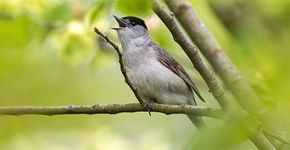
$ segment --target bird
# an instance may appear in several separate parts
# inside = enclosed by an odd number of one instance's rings
[[[118,23],[119,27],[110,28],[117,31],[119,41],[120,41],[123,51],[122,56],[122,60],[128,77],[142,99],[147,104],[157,103],[162,104],[172,104],[176,105],[187,104],[197,106],[194,95],[196,94],[201,101],[205,102],[199,91],[189,75],[181,65],[164,49],[150,37],[146,24],[142,19],[134,16],[119,17],[113,16]],[[206,126],[204,120],[199,116],[191,114],[186,114],[196,127],[200,129]]]

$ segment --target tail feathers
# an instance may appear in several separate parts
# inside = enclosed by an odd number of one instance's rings
[[[196,127],[198,130],[201,130],[207,126],[203,119],[201,117],[194,115],[189,114],[187,115],[192,122]]]

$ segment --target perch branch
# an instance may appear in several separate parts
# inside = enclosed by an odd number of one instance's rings
[[[145,112],[144,108],[138,103],[132,103],[128,104],[103,104],[89,105],[73,106],[75,105],[69,106],[14,106],[0,107],[0,115],[26,115],[30,114],[31,115],[49,115],[49,116],[53,115],[76,114],[111,114],[126,113],[141,112]],[[173,105],[157,104],[153,104],[151,112],[158,112],[163,113],[168,115],[171,114],[194,114],[200,116],[205,116],[220,119],[222,118],[222,111],[218,109],[187,105]]]

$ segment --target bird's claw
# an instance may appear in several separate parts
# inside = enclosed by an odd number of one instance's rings
[[[147,100],[145,103],[145,108],[148,112],[151,117],[151,111],[153,107],[154,101],[152,100]]]

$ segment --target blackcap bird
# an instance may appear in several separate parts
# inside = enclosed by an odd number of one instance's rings
[[[201,96],[199,91],[189,75],[183,68],[170,54],[151,39],[146,26],[143,20],[133,16],[129,16],[121,18],[114,16],[119,25],[119,27],[111,29],[116,30],[123,49],[123,53],[122,57],[124,66],[129,79],[137,90],[142,99],[148,104],[154,102],[162,104],[182,104],[197,105],[194,96],[194,92],[203,102],[204,100]],[[199,128],[206,125],[205,124],[201,117],[188,114],[189,119]]]

